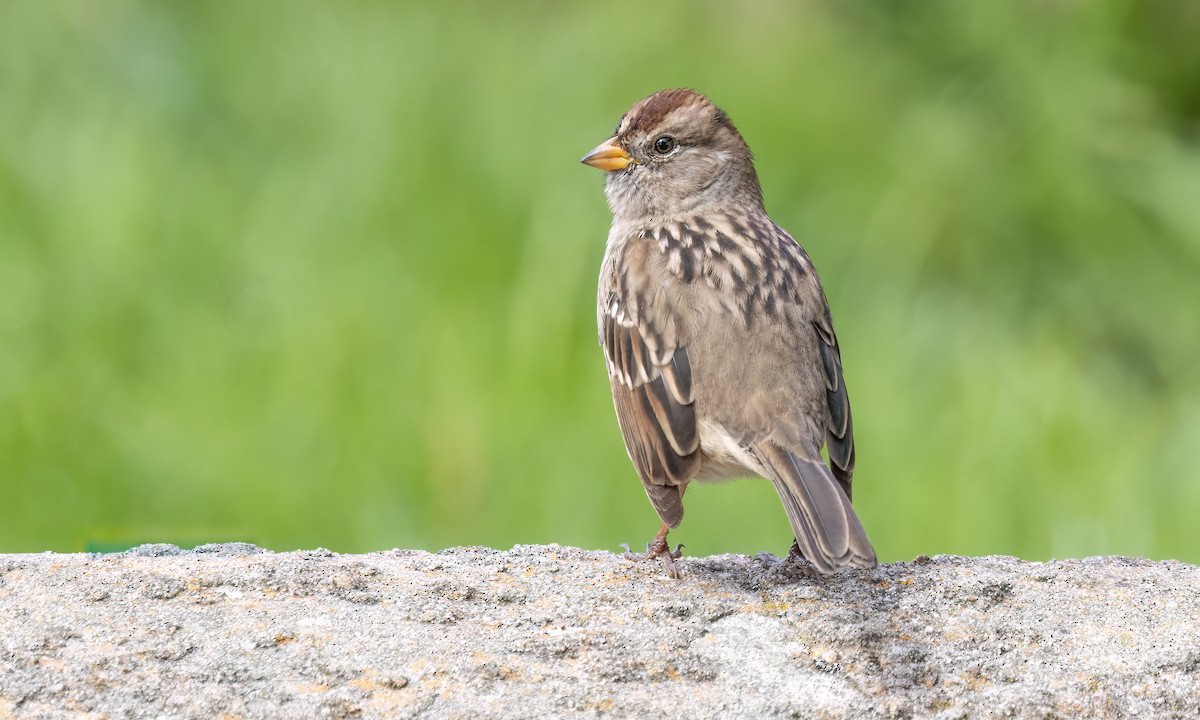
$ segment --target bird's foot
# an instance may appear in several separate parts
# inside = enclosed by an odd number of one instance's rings
[[[630,549],[628,544],[623,544],[619,546],[625,548],[624,558],[631,561],[640,561],[660,558],[668,576],[674,579],[680,579],[680,574],[673,561],[682,557],[683,544],[677,545],[674,551],[671,550],[665,532],[658,535],[646,545],[646,551],[642,553],[633,553]]]
[[[820,579],[820,574],[816,571],[815,567],[802,553],[797,541],[793,540],[787,557],[784,563],[797,565],[804,575],[816,579]]]

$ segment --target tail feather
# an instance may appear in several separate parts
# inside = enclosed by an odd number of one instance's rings
[[[802,553],[821,573],[831,573],[844,566],[851,565],[869,569],[877,564],[875,552],[848,498],[817,452],[802,456],[767,442],[753,448],[756,455],[763,464],[780,497]]]

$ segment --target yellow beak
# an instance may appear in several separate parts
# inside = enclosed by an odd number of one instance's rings
[[[623,169],[632,163],[632,159],[628,152],[618,144],[617,138],[613,137],[595,148],[582,158],[581,162],[590,166],[607,171],[614,171]]]

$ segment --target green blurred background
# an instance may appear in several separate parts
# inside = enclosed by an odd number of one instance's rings
[[[623,540],[639,547],[658,527],[619,439],[594,326],[594,286],[609,220],[600,173],[577,163],[634,101],[664,86],[695,86],[728,110],[756,152],[769,211],[806,246],[822,273],[842,343],[858,438],[857,505],[884,561],[925,553],[1012,554],[1033,559],[1115,553],[1200,560],[1200,4],[1165,0],[850,2],[666,3],[155,3],[78,1],[0,4],[0,552],[116,548],[142,542],[250,541],[278,550],[323,546],[340,551],[550,542],[613,549]],[[693,490],[678,539],[693,553],[787,551],[791,533],[768,483],[747,481]]]

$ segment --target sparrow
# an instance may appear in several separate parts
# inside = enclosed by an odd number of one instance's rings
[[[755,476],[772,481],[794,533],[790,556],[800,554],[824,575],[848,565],[868,569],[878,564],[874,549],[850,502],[855,452],[850,406],[829,306],[814,267],[805,250],[768,216],[750,149],[729,117],[705,96],[691,89],[666,89],[639,101],[623,115],[612,137],[589,152],[581,162],[606,172],[605,193],[613,218],[603,258],[597,296],[598,329],[619,424],[627,451],[662,525],[644,554],[625,553],[631,559],[660,559],[673,578],[683,546],[671,550],[666,537],[683,519],[685,491],[693,481],[705,482]],[[822,460],[822,445],[828,448],[829,465]]]

